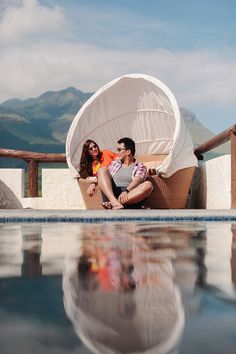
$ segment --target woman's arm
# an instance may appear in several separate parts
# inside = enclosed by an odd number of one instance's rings
[[[94,183],[97,184],[98,180],[96,176],[90,176],[85,179],[90,183]]]
[[[98,181],[96,176],[88,176],[86,179],[87,182],[91,184],[88,186],[87,193],[90,197],[94,196],[96,193],[96,186]]]
[[[96,193],[96,184],[95,183],[91,183],[88,188],[87,190],[87,194],[91,197],[93,197]]]

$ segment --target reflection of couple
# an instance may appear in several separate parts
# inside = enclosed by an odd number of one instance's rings
[[[88,188],[87,192],[91,197],[95,194],[97,185],[99,185],[104,197],[108,201],[104,201],[103,206],[106,208],[110,208],[117,210],[132,206],[139,207],[141,202],[151,194],[153,187],[151,182],[145,180],[147,175],[147,169],[145,165],[135,159],[135,144],[133,140],[129,138],[123,138],[118,141],[117,154],[107,150],[100,151],[98,146],[93,140],[87,140],[83,146],[83,148],[80,163],[80,173],[81,177],[86,178],[90,184]]]
[[[101,354],[140,353],[158,354],[163,353],[173,353],[181,337],[184,325],[184,311],[179,290],[173,279],[173,268],[168,265],[171,261],[157,255],[163,251],[149,250],[147,256],[147,245],[143,239],[136,240],[123,234],[121,229],[119,235],[108,237],[93,237],[85,241],[82,254],[80,258],[67,257],[63,277],[64,304],[66,312],[73,324],[75,330],[84,343],[92,352]]]

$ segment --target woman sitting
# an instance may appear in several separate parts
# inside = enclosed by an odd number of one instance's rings
[[[114,152],[107,150],[102,150],[101,152],[98,146],[93,140],[89,139],[83,145],[81,157],[80,162],[80,168],[79,172],[81,177],[86,179],[90,184],[87,190],[87,194],[91,197],[96,194],[97,177],[97,173],[100,167],[108,167],[112,160],[118,156]]]

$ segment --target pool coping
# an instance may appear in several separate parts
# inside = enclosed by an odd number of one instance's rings
[[[13,222],[75,222],[84,223],[119,222],[145,222],[172,221],[172,222],[181,221],[236,221],[236,209],[209,210],[197,209],[176,209],[134,210],[121,210],[117,211],[109,210],[61,210],[63,209],[55,210],[16,209],[2,209],[0,212],[0,223]]]

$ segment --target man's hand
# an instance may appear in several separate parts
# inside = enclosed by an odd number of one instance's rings
[[[87,194],[91,197],[95,195],[96,193],[96,184],[95,183],[91,183],[88,188],[87,190]]]
[[[119,195],[118,200],[121,204],[125,204],[128,200],[128,192],[126,191],[124,191]]]

